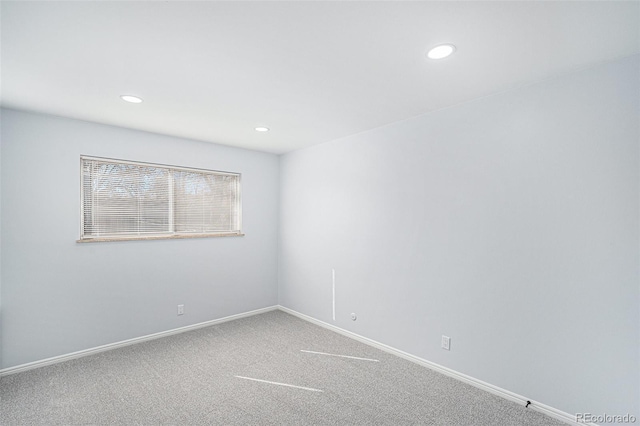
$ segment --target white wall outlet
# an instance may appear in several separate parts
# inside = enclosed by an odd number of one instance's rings
[[[451,338],[447,336],[443,335],[442,334],[442,339],[441,344],[442,348],[446,350],[450,350],[450,344]]]
[[[351,313],[351,319],[354,321],[358,320],[357,319],[357,317],[355,313]]]
[[[183,315],[184,313],[184,304],[179,304],[177,307],[177,315]]]

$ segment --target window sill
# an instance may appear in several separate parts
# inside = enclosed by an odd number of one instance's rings
[[[186,235],[165,235],[144,236],[126,237],[101,237],[82,239],[75,241],[78,243],[109,242],[116,241],[134,241],[178,239],[206,238],[229,237],[241,237],[246,235],[242,233],[225,233],[223,234],[208,234]]]

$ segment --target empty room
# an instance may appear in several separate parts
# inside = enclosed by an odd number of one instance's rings
[[[2,1],[0,12],[0,425],[360,425],[525,426],[640,424],[640,1]]]

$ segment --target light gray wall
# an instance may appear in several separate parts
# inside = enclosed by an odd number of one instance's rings
[[[2,187],[2,178],[1,167],[2,163],[1,159],[2,145],[2,111],[0,108],[0,369],[3,364],[3,357],[2,353],[3,341],[3,334],[2,329],[3,319],[2,296],[2,257],[1,253],[2,229],[1,225],[2,221],[1,217],[2,207],[1,209],[2,203],[1,189]]]
[[[1,170],[2,198],[2,354],[3,368],[244,312],[277,304],[278,157],[274,155],[43,115],[3,109]],[[242,173],[243,237],[97,243],[78,244],[80,217],[80,154],[236,172]],[[185,316],[176,316],[177,303],[185,305]]]
[[[635,56],[292,153],[281,157],[281,209],[279,301],[282,305],[570,413],[640,414],[639,168],[640,60]],[[336,268],[336,322],[332,321],[331,268]],[[452,337],[450,352],[439,348],[442,334]],[[351,311],[359,315],[356,323],[348,319]]]

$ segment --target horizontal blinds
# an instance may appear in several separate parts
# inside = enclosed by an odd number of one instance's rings
[[[183,171],[174,171],[174,179],[175,231],[179,233],[205,233],[231,231],[238,231],[238,209],[237,188],[238,176],[226,175],[205,174]]]
[[[239,175],[209,171],[196,171],[148,164],[86,158],[82,158],[83,238],[157,235],[168,234],[202,234],[239,232],[239,205]]]

